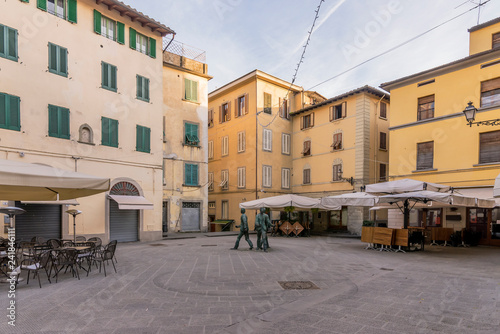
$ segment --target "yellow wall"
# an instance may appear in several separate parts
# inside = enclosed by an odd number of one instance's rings
[[[18,1],[1,2],[0,23],[18,30],[18,52],[19,58],[17,62],[0,57],[0,92],[21,97],[21,131],[0,129],[0,158],[47,164],[51,166],[110,178],[113,183],[116,178],[127,178],[136,182],[146,198],[154,204],[154,210],[144,210],[142,214],[140,233],[141,240],[161,239],[161,222],[162,108],[163,98],[161,73],[162,67],[161,35],[138,23],[90,0],[82,0],[78,3],[78,22],[74,24],[36,8],[36,1],[25,3]],[[107,198],[102,194],[79,200],[81,204],[78,209],[84,212],[77,219],[77,224],[86,235],[99,235],[105,239],[109,237]],[[94,8],[99,10],[102,14],[125,24],[125,46],[94,33],[93,12]],[[48,136],[48,104],[69,108],[71,138],[67,140]],[[48,72],[48,42],[68,48],[68,78]],[[157,41],[156,59],[129,48],[129,27]],[[101,116],[119,120],[119,148],[101,145]],[[118,91],[114,92],[101,88],[101,60],[118,67],[117,82]],[[136,124],[151,128],[151,153],[136,152]],[[150,79],[150,103],[136,99],[136,74]],[[93,130],[93,145],[79,143],[79,129],[82,124],[88,124]],[[63,238],[73,230],[63,225]],[[20,157],[19,152],[23,152],[25,157]],[[78,224],[81,219],[86,224]]]
[[[492,49],[492,35],[500,32],[500,22],[493,24],[481,29],[474,31],[470,33],[470,38],[469,53],[470,55]]]

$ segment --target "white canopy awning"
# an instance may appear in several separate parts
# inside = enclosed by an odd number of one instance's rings
[[[110,198],[115,201],[118,205],[120,210],[153,210],[154,206],[153,203],[148,200],[142,196],[135,196],[113,195],[109,195],[109,199]]]
[[[353,193],[347,193],[339,195],[333,196],[324,197],[321,199],[321,203],[324,207],[353,206],[371,206],[375,205],[378,201],[378,197],[374,195],[363,192],[355,192]]]
[[[313,198],[291,194],[285,194],[287,195],[282,195],[263,198],[242,203],[240,203],[239,208],[251,209],[268,208],[276,210],[280,210],[284,208],[294,206],[297,210],[304,209],[312,209],[314,208],[330,210],[338,210],[341,208],[334,208],[336,209],[322,207],[319,198]]]
[[[500,198],[494,199],[493,194],[494,189],[490,187],[483,188],[465,188],[455,189],[455,193],[461,194],[465,196],[478,198],[475,206],[485,208],[493,208],[500,205]]]
[[[75,199],[70,199],[70,200],[50,201],[21,201],[22,204],[40,204],[59,205],[79,205],[79,202]]]
[[[434,201],[458,206],[465,206],[472,207],[476,206],[476,199],[472,197],[468,197],[457,194],[449,193],[443,193],[432,191],[416,191],[414,192],[409,192],[398,194],[385,195],[379,197],[379,203],[390,203],[401,202],[406,200],[410,200],[420,202]]]
[[[46,201],[65,200],[88,196],[100,193],[109,190],[110,179],[59,169],[44,165],[7,160],[0,160],[0,199],[5,200]]]
[[[383,193],[390,194],[406,192],[421,191],[425,190],[439,192],[446,192],[450,190],[450,187],[448,186],[409,179],[402,179],[393,181],[378,183],[366,185],[365,191],[369,193]]]

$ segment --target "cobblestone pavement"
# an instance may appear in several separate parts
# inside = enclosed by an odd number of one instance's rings
[[[61,276],[58,283],[49,284],[43,274],[41,290],[36,281],[20,282],[16,292],[16,327],[7,326],[8,286],[0,283],[0,333],[240,333],[244,334],[297,333],[315,334],[338,333],[455,333],[499,333],[500,323],[500,249],[485,247],[459,248],[435,246],[426,248],[425,252],[390,253],[367,250],[359,240],[328,237],[294,238],[270,238],[271,248],[268,253],[249,251],[244,242],[238,251],[229,251],[234,244],[235,236],[201,238],[166,240],[148,243],[119,244],[117,250],[117,274],[109,267],[107,277],[95,270],[79,281],[68,273]],[[306,290],[283,290],[279,281],[312,281],[319,289]]]

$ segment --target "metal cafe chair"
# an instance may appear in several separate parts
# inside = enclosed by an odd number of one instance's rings
[[[33,279],[36,275],[41,289],[40,272],[43,268],[47,276],[49,283],[51,283],[50,276],[50,271],[52,258],[51,257],[50,249],[44,246],[40,247],[35,246],[32,258],[27,258],[22,261],[20,266],[21,272],[24,270],[28,272],[27,277],[27,283],[29,285],[30,273],[33,273]],[[19,274],[17,278],[19,278]]]

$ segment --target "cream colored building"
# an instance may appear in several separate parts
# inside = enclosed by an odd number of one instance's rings
[[[293,173],[291,189],[294,193],[316,198],[361,190],[362,185],[386,181],[388,169],[389,95],[381,90],[369,86],[365,86],[339,95],[322,102],[303,108],[292,113],[293,124],[292,141]],[[370,219],[367,208],[345,207],[338,211],[320,212],[314,214],[314,231],[335,230],[348,230],[352,233],[360,234],[363,219]]]
[[[171,29],[118,1],[112,0],[17,1],[9,0],[0,4],[0,69],[0,158],[48,165],[59,168],[111,178],[111,189],[108,193],[77,199],[81,213],[76,219],[76,235],[97,236],[104,240],[115,239],[120,241],[153,240],[162,239],[163,162],[163,130],[162,121],[164,112],[162,37],[174,33]],[[17,203],[3,201],[1,205],[17,205],[26,209],[27,213],[16,218],[17,237],[24,239],[37,235],[49,238],[73,238],[72,221],[68,217],[66,205]],[[117,198],[113,199],[110,195],[134,196],[132,210],[124,210],[125,204]]]
[[[319,94],[312,92],[304,92],[302,88],[258,70],[255,70],[209,93],[208,116],[208,159],[209,205],[208,212],[210,220],[233,219],[239,222],[240,212],[239,203],[256,199],[292,192],[291,180],[292,158],[291,144],[292,140],[292,128],[290,112],[302,108],[305,101],[324,100]],[[247,212],[251,229],[255,220],[255,212]],[[214,224],[211,230],[215,230]]]
[[[163,233],[170,231],[181,231],[185,232],[202,231],[207,231],[208,226],[207,222],[208,212],[207,202],[208,198],[208,140],[207,126],[208,116],[208,80],[212,79],[207,74],[207,66],[204,61],[205,53],[192,47],[173,41],[167,43],[167,48],[163,55],[164,111],[163,125],[164,129],[163,146],[164,151],[163,162],[164,171],[163,180]]]

